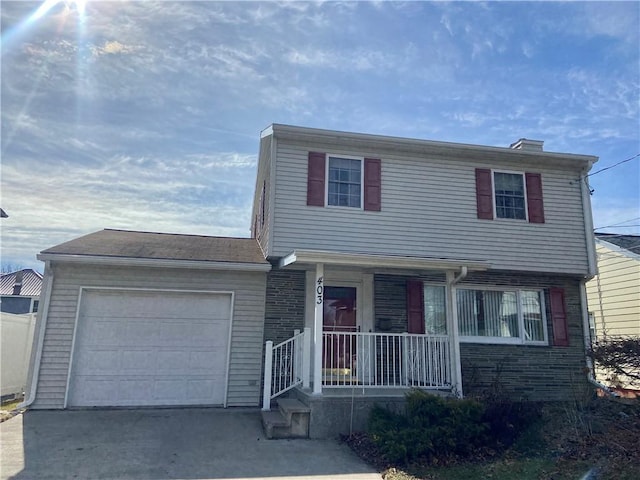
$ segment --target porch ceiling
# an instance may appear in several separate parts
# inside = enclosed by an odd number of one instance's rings
[[[465,259],[419,257],[386,255],[365,254],[311,250],[295,250],[279,260],[280,269],[293,264],[300,265],[307,265],[320,264],[346,266],[354,266],[370,268],[381,268],[412,270],[458,270],[465,266],[470,271],[483,271],[490,268],[490,262]]]

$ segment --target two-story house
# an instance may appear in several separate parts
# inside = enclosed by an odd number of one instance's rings
[[[326,436],[362,425],[373,402],[399,402],[410,387],[457,395],[493,389],[515,397],[536,400],[566,400],[588,385],[585,373],[586,281],[596,272],[589,194],[584,178],[597,157],[545,152],[541,141],[522,139],[507,149],[278,125],[272,125],[261,133],[250,240],[105,230],[42,251],[46,284],[28,397],[36,408],[60,408],[89,406],[182,405],[262,406],[266,411],[278,396],[294,397],[311,411],[311,436]]]
[[[594,274],[595,266],[589,192],[584,180],[596,157],[544,152],[542,142],[522,139],[506,149],[273,125],[262,133],[253,214],[253,233],[273,267],[267,276],[265,339],[280,342],[294,329],[308,328],[311,334],[310,391],[301,396],[307,404],[327,395],[351,394],[353,390],[382,394],[411,387],[464,392],[498,387],[513,396],[539,400],[566,399],[585,386],[584,355],[585,281]]]

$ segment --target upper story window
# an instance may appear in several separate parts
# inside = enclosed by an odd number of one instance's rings
[[[328,182],[327,205],[334,206],[352,207],[361,208],[362,200],[361,190],[362,180],[362,160],[333,157],[329,157],[328,162]]]
[[[475,170],[477,206],[477,218],[491,220],[498,218],[524,220],[530,223],[545,223],[542,180],[542,174],[529,172],[518,173],[494,171],[490,169],[479,168]]]
[[[497,218],[517,219],[526,220],[526,206],[524,180],[524,174],[514,173],[493,172],[495,200],[495,212]]]
[[[352,158],[318,152],[308,152],[307,188],[307,205],[320,207],[331,206],[351,207],[368,211],[380,211],[382,185],[381,160],[372,158]]]

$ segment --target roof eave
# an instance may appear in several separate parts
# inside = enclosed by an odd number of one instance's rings
[[[263,131],[262,138],[270,135],[281,138],[299,140],[309,142],[326,143],[328,139],[337,144],[361,146],[383,150],[394,150],[427,153],[442,156],[460,156],[467,157],[471,154],[478,160],[490,159],[495,160],[496,156],[505,160],[512,159],[536,158],[538,160],[560,161],[572,165],[580,165],[580,167],[590,169],[592,165],[598,161],[598,156],[542,151],[532,151],[501,147],[417,139],[371,134],[337,131],[295,126],[278,124],[274,124]]]
[[[490,263],[483,261],[460,259],[441,259],[422,257],[394,256],[366,254],[359,254],[310,250],[295,250],[279,260],[280,269],[292,264],[316,264],[320,263],[343,266],[358,266],[368,268],[393,268],[413,270],[456,270],[464,266],[470,271],[484,271],[490,269]]]
[[[159,268],[195,269],[204,270],[227,270],[261,272],[268,272],[272,266],[268,263],[236,262],[206,261],[198,260],[162,259],[149,258],[118,257],[87,255],[61,254],[54,253],[42,253],[36,256],[39,261],[46,261],[93,265],[116,266],[129,266]]]

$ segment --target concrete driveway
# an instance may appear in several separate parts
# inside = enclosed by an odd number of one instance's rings
[[[309,479],[380,480],[381,476],[355,456],[347,446],[331,440],[266,440],[262,429],[259,411],[252,409],[141,409],[134,410],[28,411],[0,424],[0,479],[134,479],[139,480],[200,479],[245,479],[292,480]]]

